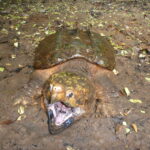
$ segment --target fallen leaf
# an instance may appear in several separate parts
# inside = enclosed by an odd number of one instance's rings
[[[4,64],[7,66],[11,66],[11,64],[9,63]]]
[[[125,86],[124,90],[127,96],[131,95],[130,94],[130,92],[128,88],[126,87]]]
[[[150,81],[150,77],[145,77],[145,81],[146,79],[149,83]]]
[[[27,105],[29,102],[27,100],[23,100],[22,103],[23,105]]]
[[[16,33],[19,35],[22,33],[19,31]]]
[[[119,73],[116,69],[113,69],[113,73],[116,75],[120,74]]]
[[[12,54],[11,57],[13,59],[17,58],[16,57],[16,55]]]
[[[34,35],[40,35],[40,33],[39,32],[35,32]]]
[[[15,30],[18,30],[20,28],[16,27],[15,26]]]
[[[18,112],[20,115],[24,114],[24,110],[25,110],[23,106],[20,106],[18,110]]]
[[[138,130],[137,125],[134,123],[131,125],[135,132],[139,131]]]
[[[98,27],[103,27],[104,26],[101,22],[99,25],[98,23]]]
[[[17,121],[21,121],[21,120],[26,118],[26,116],[24,115],[20,116],[17,118]]]
[[[20,68],[24,66],[20,64],[19,64],[18,65]]]
[[[145,114],[145,111],[143,110],[139,111],[144,114]]]
[[[128,55],[128,51],[124,50],[121,50],[120,54],[122,55],[120,56],[127,56]]]
[[[129,26],[125,25],[125,28],[128,29],[129,29]]]
[[[38,25],[34,24],[33,23],[32,27],[36,27]]]
[[[8,30],[4,28],[0,31],[3,32],[1,33],[8,34]]]
[[[127,126],[127,124],[124,120],[122,123],[122,125]]]
[[[49,33],[48,29],[46,32],[45,30],[45,34],[48,35]]]
[[[24,20],[19,23],[23,24],[26,24],[27,22]]]
[[[140,103],[141,105],[142,101],[138,99],[130,99],[129,101],[132,103]]]
[[[74,148],[70,146],[66,146],[66,150],[76,150]]]
[[[17,119],[17,121],[21,121],[22,117],[20,115]]]
[[[105,34],[104,33],[100,33],[101,36],[105,36]]]
[[[27,105],[29,102],[27,100],[21,99],[16,99],[13,105],[15,106],[16,105],[20,105],[18,104],[22,105],[20,104],[24,105]]]
[[[17,43],[16,41],[14,44],[15,47],[18,47],[19,45],[18,41]]]
[[[12,29],[14,29],[14,26],[12,25],[9,27]]]
[[[16,99],[13,105],[17,105],[21,103],[22,100],[20,99]]]
[[[3,72],[5,69],[6,68],[0,67],[0,72]]]
[[[129,128],[125,128],[126,133],[127,135],[130,131],[130,129]]]
[[[123,43],[120,43],[121,46],[125,46],[127,44]]]
[[[142,32],[139,32],[139,35],[142,35]]]
[[[50,32],[50,36],[52,34],[54,34],[57,32],[55,30],[51,30]]]

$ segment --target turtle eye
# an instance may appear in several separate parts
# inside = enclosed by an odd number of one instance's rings
[[[63,90],[61,86],[57,85],[52,87],[53,91],[58,92],[62,92]]]
[[[73,92],[67,92],[66,95],[67,98],[69,98],[73,97],[74,93],[73,95]]]

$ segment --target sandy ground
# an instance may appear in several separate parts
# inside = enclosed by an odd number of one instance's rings
[[[146,2],[122,2],[108,3],[81,1],[70,2],[63,1],[61,2],[50,2],[46,4],[26,4],[18,6],[14,4],[9,5],[9,7],[1,6],[0,13],[0,27],[1,31],[0,38],[0,110],[0,121],[20,119],[8,125],[0,125],[0,149],[3,150],[49,150],[71,150],[71,148],[75,150],[122,150],[126,149],[131,150],[150,150],[150,107],[149,96],[150,83],[148,80],[150,77],[150,66],[149,62],[150,54],[150,3]],[[115,48],[116,58],[116,67],[117,75],[113,75],[108,82],[104,77],[104,87],[108,94],[110,106],[115,106],[111,109],[116,109],[117,115],[107,117],[103,116],[99,117],[92,116],[84,118],[60,134],[53,136],[48,133],[47,124],[47,118],[44,111],[41,109],[39,96],[41,88],[39,82],[34,82],[32,75],[34,71],[33,67],[34,55],[34,51],[39,41],[49,34],[53,33],[57,27],[63,26],[71,28],[89,29],[109,38]],[[130,95],[128,96],[121,91],[126,87],[130,90]],[[141,100],[136,103],[130,102],[129,99],[136,99]],[[17,113],[21,107],[22,114]]]

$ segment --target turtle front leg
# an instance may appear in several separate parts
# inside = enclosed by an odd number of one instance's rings
[[[112,80],[114,77],[113,73],[110,71],[106,69],[93,64],[89,64],[89,68],[88,71],[90,72],[91,78],[90,78],[92,83],[95,88],[95,96],[94,113],[95,117],[108,117],[113,116],[117,114],[116,108],[113,102],[115,98],[116,95],[119,95],[119,91],[118,89],[112,81]]]

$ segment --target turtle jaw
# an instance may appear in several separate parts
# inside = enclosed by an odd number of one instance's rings
[[[47,110],[48,120],[48,124],[49,132],[52,134],[56,134],[71,126],[74,122],[75,121],[86,112],[82,109],[78,107],[71,107],[67,106],[61,102],[56,102],[52,104],[48,104],[47,108],[48,112]]]

